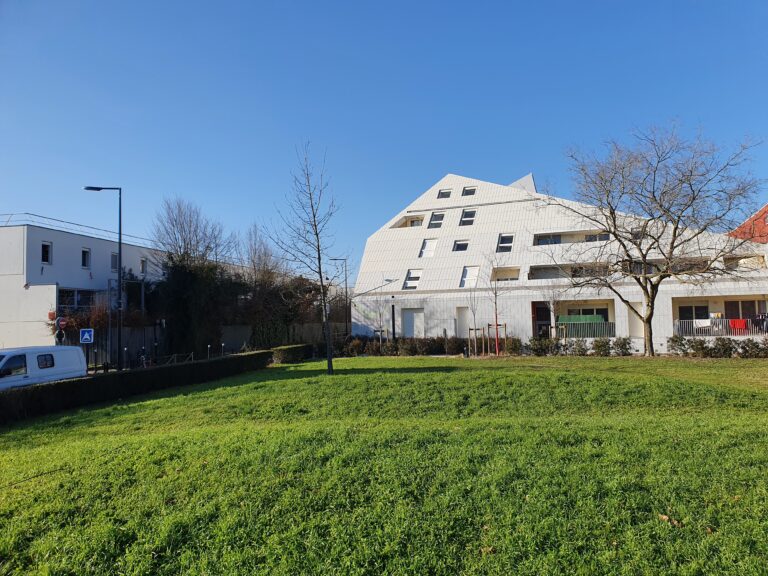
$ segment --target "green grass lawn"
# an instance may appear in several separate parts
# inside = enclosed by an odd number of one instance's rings
[[[768,574],[768,361],[726,360],[546,358],[481,361],[431,358],[337,360],[338,375],[326,378],[321,363],[279,367],[206,385],[171,390],[111,406],[81,410],[0,429],[0,574]]]

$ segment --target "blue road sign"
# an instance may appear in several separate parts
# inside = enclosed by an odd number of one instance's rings
[[[85,329],[80,329],[80,344],[92,344],[94,340],[94,329],[90,328]]]

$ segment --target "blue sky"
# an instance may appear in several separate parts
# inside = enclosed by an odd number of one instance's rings
[[[674,122],[728,147],[746,136],[768,141],[768,1],[674,1],[406,2],[106,1],[0,0],[0,212],[33,212],[100,226],[115,227],[115,199],[81,191],[83,184],[124,186],[124,231],[144,235],[162,196],[180,195],[191,200],[233,230],[244,229],[252,222],[269,223],[289,188],[296,147],[309,138],[318,154],[326,151],[333,191],[342,209],[337,218],[334,251],[360,259],[366,236],[447,172],[506,184],[530,171],[554,193],[567,196],[571,185],[565,153],[570,148],[597,149],[606,138],[623,138],[634,129]],[[768,179],[768,143],[755,151],[754,173]]]

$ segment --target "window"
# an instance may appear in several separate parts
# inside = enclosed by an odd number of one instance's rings
[[[702,320],[709,319],[709,310],[708,305],[702,305],[696,306],[690,305],[692,306],[679,306],[679,319],[682,320],[695,320],[693,319]]]
[[[41,355],[37,355],[37,362],[38,368],[42,369],[46,369],[54,367],[55,363],[54,362],[54,358],[52,354],[43,354]]]
[[[609,238],[609,233],[600,233],[592,234],[588,234],[584,237],[586,242],[607,241]]]
[[[766,314],[766,301],[749,301],[725,301],[725,317],[728,319],[747,319],[754,318],[759,314]]]
[[[405,290],[413,290],[417,289],[420,281],[422,270],[414,269],[409,269],[406,276],[402,289]]]
[[[495,282],[507,282],[516,281],[519,279],[520,269],[518,268],[508,267],[510,268],[496,268],[493,270],[492,279]]]
[[[140,261],[140,274],[145,275],[147,274],[148,264],[147,259],[145,258],[141,258]]]
[[[114,271],[118,271],[118,254],[116,253],[112,253],[111,256],[111,270]]]
[[[445,213],[439,212],[432,212],[428,226],[429,229],[436,228],[441,228],[444,219]]]
[[[76,290],[76,301],[77,307],[89,307],[93,306],[94,300],[94,292],[89,290]]]
[[[422,244],[421,249],[419,253],[419,258],[431,258],[434,254],[437,239],[425,239]]]
[[[0,377],[8,376],[23,375],[27,374],[26,355],[22,353],[21,355],[11,356],[6,362],[0,372]]]
[[[471,196],[475,195],[476,191],[476,187],[464,187],[462,191],[462,196]]]
[[[476,210],[472,209],[470,210],[463,210],[462,214],[460,219],[459,226],[468,226],[473,225],[475,218]]]
[[[535,236],[534,241],[534,246],[550,245],[561,244],[562,239],[560,234],[543,234]]]
[[[450,189],[441,189],[443,190],[439,190],[437,197],[439,199],[450,198],[452,190]]]
[[[91,268],[91,253],[90,249],[84,248],[81,251],[81,264],[82,268],[87,269]]]
[[[60,289],[58,295],[58,306],[75,306],[75,291],[68,289]]]
[[[468,240],[458,240],[454,242],[453,249],[454,252],[467,251],[469,242]]]
[[[568,316],[592,316],[596,315],[601,316],[604,322],[609,322],[609,315],[608,308],[580,308],[576,309],[572,308],[568,308]]]
[[[511,252],[513,240],[513,235],[509,234],[500,234],[498,238],[496,250],[497,253]]]
[[[420,227],[422,223],[422,219],[418,218],[414,218],[409,220],[408,221],[408,227]]]
[[[645,229],[637,227],[639,228],[633,228],[631,231],[631,237],[633,241],[642,241],[646,235],[644,230]]]
[[[571,278],[583,278],[606,277],[610,273],[607,265],[601,264],[587,264],[583,265],[572,266],[570,270]]]
[[[472,288],[476,287],[479,270],[479,266],[465,266],[463,269],[459,287],[462,288]]]
[[[41,246],[41,262],[44,264],[52,264],[52,242],[43,242]]]

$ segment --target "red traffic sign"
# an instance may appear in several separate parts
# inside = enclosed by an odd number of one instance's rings
[[[62,317],[58,317],[55,321],[55,325],[58,330],[62,330],[66,328],[68,321],[67,319]]]

